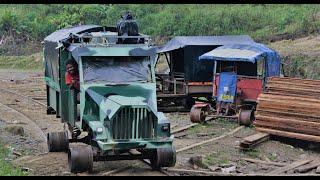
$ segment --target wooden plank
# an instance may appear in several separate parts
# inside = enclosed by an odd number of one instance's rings
[[[296,81],[313,82],[319,82],[320,84],[320,80],[310,79],[305,79],[293,77],[278,77],[274,76],[272,77],[268,77],[268,81],[277,80],[281,80],[281,81],[285,80]]]
[[[319,122],[320,124],[320,116],[315,116],[311,114],[306,113],[304,114],[293,112],[286,112],[280,111],[277,109],[261,109],[259,106],[257,109],[257,116],[259,115],[264,116],[268,115],[268,116],[272,115],[281,118],[286,118],[284,117],[290,118],[294,117],[296,119],[303,121]]]
[[[289,95],[294,95],[295,97],[308,98],[320,99],[320,97],[316,96],[318,95],[306,94],[291,94]],[[280,91],[276,92],[278,91],[272,91],[268,90],[270,91],[264,93],[264,94],[273,95],[288,95],[288,93],[286,92]]]
[[[317,160],[313,160],[313,162],[308,165],[303,167],[299,167],[299,168],[294,170],[294,172],[299,173],[305,173],[317,168],[319,165],[320,167],[320,159],[315,159]]]
[[[289,107],[300,107],[305,108],[307,107],[308,109],[311,108],[313,109],[320,108],[320,103],[314,102],[308,102],[285,100],[275,99],[271,100],[259,97],[258,99],[258,103],[260,104],[265,103],[270,104],[274,104],[278,106],[283,105],[285,105]]]
[[[303,134],[316,136],[320,137],[320,133],[319,130],[314,130],[310,129],[307,127],[293,127],[284,125],[280,123],[272,123],[264,121],[257,120],[254,122],[254,126],[257,127],[259,127],[271,129],[288,132],[297,133]]]
[[[255,159],[247,158],[241,158],[241,159],[246,161],[248,162],[262,164],[268,165],[272,165],[282,167],[286,166],[289,164],[275,162],[271,162],[263,161]]]
[[[319,116],[320,114],[320,109],[317,108],[317,109],[306,108],[306,106],[297,107],[295,106],[289,106],[281,104],[275,103],[263,103],[265,104],[260,103],[259,105],[258,103],[258,108],[261,109],[276,109],[280,110],[284,112],[291,112],[304,114],[308,114],[308,113],[313,115],[314,116]],[[258,111],[257,114],[259,113]]]
[[[300,160],[295,162],[294,162],[287,166],[276,169],[270,172],[269,174],[276,175],[287,172],[288,171],[296,168],[309,163],[313,160]]]
[[[298,133],[287,132],[283,131],[270,129],[266,128],[262,128],[256,127],[256,130],[260,132],[263,132],[271,134],[277,136],[292,138],[297,139],[309,141],[316,142],[320,142],[320,137],[318,136],[309,135]]]
[[[287,95],[282,95],[266,94],[261,94],[260,96],[259,94],[259,99],[274,100],[274,99],[283,100],[301,101],[308,102],[320,103],[320,100],[318,99],[302,97],[299,97]]]
[[[255,120],[254,125],[268,127],[274,129],[280,129],[292,132],[308,134],[318,136],[320,136],[320,123],[303,121],[295,120],[293,119],[281,118],[270,116],[271,117],[257,115]]]
[[[246,137],[242,140],[253,143],[254,142],[258,141],[258,140],[269,136],[269,134],[263,133],[256,133],[256,134]]]
[[[245,149],[251,149],[268,140],[269,140],[269,134],[263,133],[256,133],[256,134],[249,136],[243,139],[240,143],[240,148]]]
[[[288,90],[300,91],[307,92],[316,93],[320,93],[320,90],[308,88],[304,88],[290,87],[282,86],[284,87],[277,86],[267,85],[267,88],[272,88],[283,89],[281,88]]]

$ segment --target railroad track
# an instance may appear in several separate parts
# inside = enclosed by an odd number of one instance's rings
[[[1,103],[0,102],[0,107],[5,107],[6,109],[11,111],[15,113],[24,118],[24,122],[25,124],[29,124],[33,126],[37,132],[41,133],[41,138],[46,144],[47,139],[46,136],[42,130],[34,121],[18,110]],[[46,105],[46,104],[34,99],[29,96],[18,93],[14,91],[2,88],[0,88],[0,92],[5,93],[12,94],[21,98],[23,98],[27,100],[29,100],[39,105],[44,108],[48,107]],[[117,174],[134,167],[134,165],[140,165],[138,163],[125,167],[117,169],[116,169],[102,173],[102,175],[108,176]],[[139,160],[142,162],[147,165],[151,167],[150,162],[146,160]],[[168,173],[161,170],[159,170],[159,172],[167,176],[168,176]]]
[[[0,88],[0,91],[3,92],[4,92],[16,95],[17,96],[25,99],[30,100],[37,104],[41,105],[43,107],[47,107],[47,105],[37,100],[36,100],[33,98],[26,95],[23,95],[19,93],[6,89],[2,88]]]
[[[16,91],[20,89],[11,90],[2,88],[0,88],[0,92],[11,94],[12,94],[21,98],[23,98],[31,101],[36,104],[40,105],[41,107],[46,108],[46,104],[43,103],[35,99],[33,95],[27,95],[16,92]],[[97,173],[105,176],[109,176],[116,175],[129,169],[131,169],[135,167],[141,165],[137,162],[128,166],[115,169],[113,169],[113,170],[101,173],[102,172]],[[182,127],[177,126],[177,125],[173,128],[172,129],[172,134],[176,134],[189,129],[199,124],[195,123],[193,123]],[[169,169],[166,168],[165,170],[161,169],[157,171],[166,176],[170,176]],[[151,167],[151,165],[149,161],[147,160],[141,160],[139,161],[150,167]],[[43,133],[43,131],[33,122],[33,124],[39,128],[37,129]],[[178,152],[185,151],[182,149],[178,149]],[[193,148],[188,146],[187,148]],[[39,99],[43,99],[42,97]],[[32,121],[31,119],[28,120]]]
[[[0,103],[0,107],[1,107],[7,112],[11,112],[21,117],[20,119],[19,117],[20,122],[31,126],[34,127],[35,132],[36,132],[40,133],[36,136],[40,137],[40,138],[46,145],[47,140],[46,136],[38,125],[31,119],[21,112],[15,109],[4,104]]]

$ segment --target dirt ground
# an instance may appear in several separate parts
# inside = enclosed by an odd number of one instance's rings
[[[68,171],[67,156],[65,153],[47,153],[46,141],[44,135],[49,132],[58,131],[63,130],[63,124],[53,115],[46,115],[46,109],[30,100],[2,91],[1,89],[8,89],[30,97],[42,97],[41,102],[45,103],[45,84],[41,72],[30,72],[26,71],[22,72],[4,70],[0,71],[0,141],[4,142],[6,146],[14,149],[20,155],[13,155],[12,162],[16,165],[20,166],[30,171],[31,175],[66,175],[64,176],[75,175],[83,176],[92,175],[103,175],[112,170],[129,166],[134,166],[113,175],[125,175],[134,176],[149,175],[158,176],[165,175],[152,169],[140,161],[126,161],[104,162],[94,163],[94,170],[93,174],[84,173],[76,174],[72,174]],[[194,170],[201,170],[210,171],[208,167],[212,167],[220,168],[219,172],[227,167],[234,167],[233,173],[252,174],[267,173],[279,167],[272,165],[265,165],[246,162],[241,158],[249,158],[289,164],[295,161],[303,159],[311,159],[320,158],[319,153],[319,146],[310,144],[304,145],[291,143],[285,139],[272,139],[262,144],[252,151],[243,151],[238,148],[241,139],[255,133],[254,128],[246,127],[234,134],[221,139],[177,154],[177,159],[176,168]],[[210,121],[206,124],[202,125],[198,125],[186,131],[175,134],[174,143],[176,150],[211,138],[218,137],[229,132],[238,127],[237,123],[227,119],[218,119]],[[171,122],[171,126],[176,126],[173,129],[191,124],[188,113],[180,113],[165,113]],[[191,157],[202,156],[205,167],[194,166],[189,161]],[[7,128],[11,126],[23,127],[24,131],[23,135],[13,135]],[[178,173],[170,172],[169,175],[191,175],[184,173]],[[291,174],[294,172],[287,172]]]

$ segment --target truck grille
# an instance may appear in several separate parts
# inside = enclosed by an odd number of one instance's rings
[[[147,108],[137,108],[125,107],[120,110],[112,121],[111,123],[112,131],[112,135],[113,139],[119,140],[124,139],[122,140],[129,139],[134,139],[153,138],[155,135],[155,126],[156,118],[154,114],[146,109]]]

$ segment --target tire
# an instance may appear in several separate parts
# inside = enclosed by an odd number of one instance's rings
[[[68,154],[68,160],[69,168],[70,172],[75,173],[79,173],[88,171],[90,174],[93,170],[93,156],[92,147],[90,146],[76,146],[78,147],[73,147],[69,149]]]
[[[252,125],[254,120],[255,120],[254,111],[252,110],[245,110],[241,109],[239,113],[239,119],[238,117],[239,125],[250,126]]]
[[[150,159],[151,166],[153,170],[160,170],[162,166],[163,167],[174,167],[176,163],[176,151],[173,145],[171,148],[160,148],[155,150],[153,154],[153,158]]]
[[[49,152],[67,152],[67,151],[69,148],[69,144],[68,133],[65,131],[61,132],[52,132],[47,134],[47,143]]]
[[[194,105],[191,109],[190,114],[190,119],[192,123],[204,123],[205,121],[206,116],[206,112],[205,112],[204,108],[194,107]]]

